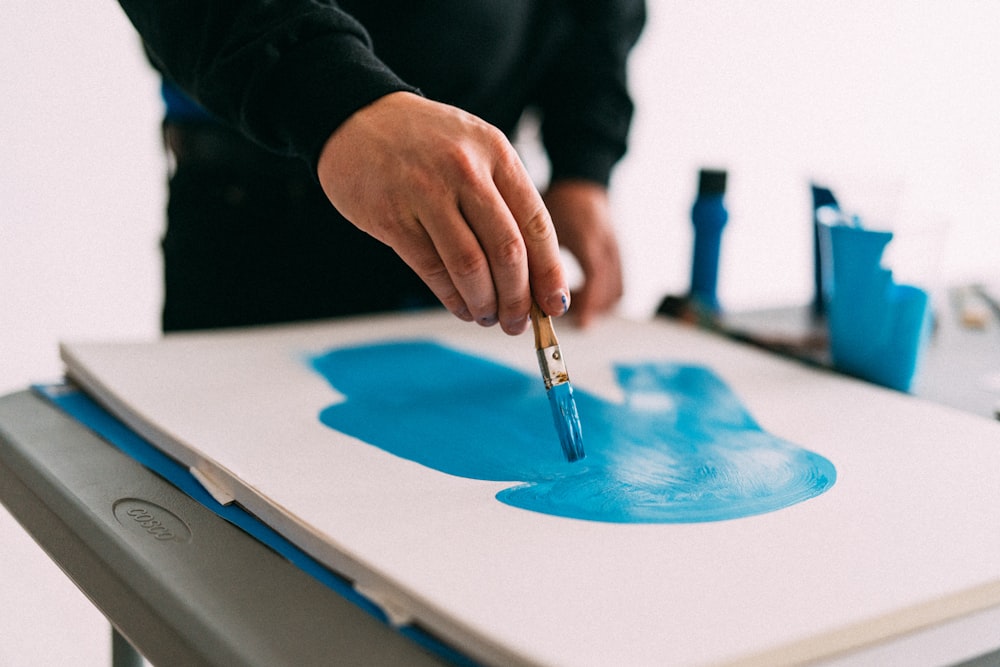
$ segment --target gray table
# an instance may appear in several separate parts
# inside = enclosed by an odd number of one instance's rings
[[[307,574],[235,526],[222,519],[30,391],[0,397],[0,501],[128,641],[155,665],[438,665],[446,663]],[[114,659],[117,664],[135,664],[126,644],[116,641]],[[164,530],[183,534],[184,539],[162,539]]]
[[[959,296],[963,289],[951,291],[949,300],[942,300],[935,311],[934,324],[911,390],[915,396],[988,418],[1000,418],[1000,310],[990,313],[982,326],[969,326],[963,323],[960,310],[964,306]],[[831,367],[825,339],[825,322],[814,319],[808,306],[726,313],[712,325],[716,331],[786,356],[791,356],[821,367]]]

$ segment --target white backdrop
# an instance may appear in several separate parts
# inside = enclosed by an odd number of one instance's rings
[[[649,0],[649,26],[634,55],[633,76],[638,107],[631,152],[616,176],[614,202],[627,269],[628,293],[621,308],[626,315],[648,315],[664,293],[686,291],[691,241],[689,214],[699,167],[728,168],[730,222],[724,234],[719,299],[729,309],[807,301],[811,296],[810,177],[822,178],[860,209],[877,205],[865,184],[887,184],[901,191],[901,210],[949,224],[946,237],[936,232],[938,282],[984,277],[1000,282],[1000,230],[994,200],[1000,189],[1000,89],[999,4],[987,0],[946,3],[919,1],[808,3],[790,1],[681,3]],[[158,247],[164,201],[164,166],[158,139],[159,103],[156,80],[143,59],[135,36],[116,3],[68,4],[34,0],[5,0],[0,6],[0,374],[2,393],[60,375],[55,341],[64,338],[151,336],[157,332],[160,284]],[[0,599],[18,601],[0,610],[0,664],[106,664],[108,651],[104,622],[4,512],[0,517]]]

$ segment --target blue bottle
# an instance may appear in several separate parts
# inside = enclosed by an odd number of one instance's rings
[[[697,196],[692,208],[691,216],[695,234],[691,278],[690,299],[702,308],[717,313],[720,309],[717,295],[718,269],[722,231],[728,220],[728,213],[724,201],[727,175],[727,171],[702,169],[699,173],[699,183]]]

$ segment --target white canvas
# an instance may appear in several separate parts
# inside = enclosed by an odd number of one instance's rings
[[[707,366],[729,385],[764,430],[828,458],[837,469],[837,484],[821,495],[780,510],[738,519],[704,523],[625,525],[556,517],[500,504],[494,496],[512,484],[455,477],[393,455],[322,424],[317,415],[340,398],[306,360],[329,349],[385,340],[430,339],[538,376],[530,335],[514,338],[460,323],[445,314],[419,314],[215,333],[177,334],[151,342],[72,343],[62,346],[68,373],[154,444],[199,472],[318,559],[349,578],[401,623],[414,619],[476,659],[497,664],[783,664],[836,656],[1000,604],[1000,583],[1000,424],[791,362],[675,324],[608,320],[585,332],[558,326],[574,387],[616,402],[624,399],[612,373],[612,363],[660,360]]]

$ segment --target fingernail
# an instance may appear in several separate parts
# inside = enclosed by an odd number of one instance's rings
[[[570,298],[568,293],[564,291],[559,291],[548,299],[546,311],[555,313],[564,314],[568,311],[570,303]]]
[[[464,321],[469,322],[473,321],[473,317],[466,307],[462,307],[460,310],[454,311],[454,315],[460,319]]]
[[[524,332],[528,327],[528,317],[524,317],[508,321],[503,328],[507,332],[515,335]]]
[[[488,327],[495,325],[498,321],[497,315],[490,315],[479,318],[478,322],[481,326]]]

